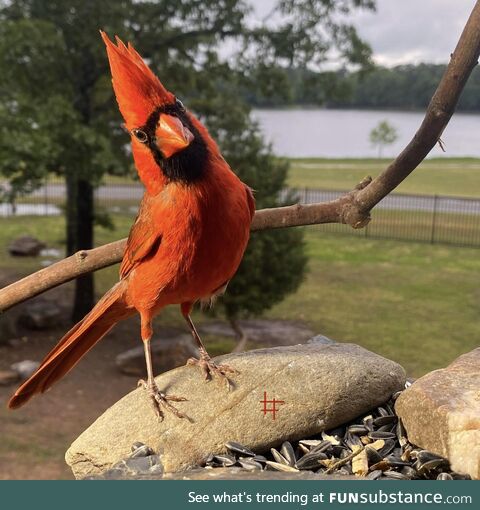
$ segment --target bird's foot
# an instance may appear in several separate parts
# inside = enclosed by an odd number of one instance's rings
[[[187,418],[187,415],[183,413],[173,406],[170,402],[180,402],[187,401],[186,398],[173,395],[167,395],[159,390],[155,383],[151,384],[142,379],[138,381],[137,386],[142,386],[147,391],[155,413],[162,422],[164,418],[164,410],[169,411],[179,418]]]
[[[232,367],[226,364],[217,365],[210,357],[207,353],[201,351],[199,359],[193,358],[188,359],[187,365],[194,365],[199,366],[206,381],[213,378],[213,376],[217,376],[225,381],[227,387],[230,391],[231,383],[228,377],[228,374],[238,374],[239,372]]]

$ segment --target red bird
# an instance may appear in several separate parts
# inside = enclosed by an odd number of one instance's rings
[[[120,270],[120,281],[106,293],[89,314],[66,334],[45,358],[38,369],[16,392],[9,402],[9,408],[18,408],[36,394],[44,392],[76,365],[82,357],[118,322],[139,312],[141,320],[141,337],[144,344],[148,381],[139,381],[148,391],[157,414],[163,418],[162,407],[183,418],[185,416],[169,402],[186,400],[160,391],[154,380],[150,350],[153,317],[169,304],[178,304],[200,350],[199,359],[189,359],[188,364],[198,364],[207,379],[212,374],[224,378],[235,370],[226,365],[217,365],[211,360],[190,318],[192,307],[198,301],[208,301],[222,293],[238,268],[246,247],[255,206],[251,191],[232,171],[204,126],[171,92],[167,91],[131,45],[125,46],[119,38],[115,44],[101,31],[107,50],[117,102],[131,136],[131,145],[137,171],[146,189],[137,218],[131,229]]]

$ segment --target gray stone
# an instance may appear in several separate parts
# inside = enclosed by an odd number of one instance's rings
[[[31,236],[27,235],[23,235],[11,242],[8,248],[9,253],[14,256],[38,256],[41,250],[45,248],[45,244],[41,242],[37,239]]]
[[[153,365],[158,372],[165,372],[174,368],[184,365],[189,357],[198,357],[198,350],[195,346],[194,340],[190,334],[185,334],[167,338],[163,338],[152,341],[151,346]],[[116,358],[116,366],[124,373],[135,376],[144,377],[146,373],[146,368],[144,350],[142,345],[119,354]]]
[[[323,335],[317,335],[311,339],[306,343],[311,344],[319,344],[328,345],[336,343],[335,341]]]
[[[409,441],[436,454],[449,459],[453,471],[469,475],[475,479],[480,479],[480,347],[469,353],[462,355],[445,369],[436,370],[420,378],[401,394],[396,403],[396,412],[401,418],[408,435]]]
[[[33,330],[43,330],[53,328],[59,325],[61,318],[61,310],[54,302],[43,299],[39,299],[27,304],[20,315],[18,320],[21,325]]]
[[[401,366],[354,344],[338,344],[329,345],[313,344],[256,350],[217,358],[218,363],[228,363],[240,372],[233,377],[233,390],[227,391],[224,382],[217,379],[204,383],[198,367],[185,366],[156,377],[157,385],[168,393],[186,397],[189,401],[176,403],[177,408],[188,415],[190,420],[180,419],[168,412],[161,422],[152,411],[147,394],[140,388],[128,394],[96,420],[71,446],[66,455],[66,460],[77,478],[98,474],[114,465],[129,455],[133,442],[140,441],[149,445],[159,454],[166,472],[181,471],[203,463],[210,452],[215,454],[225,452],[226,441],[236,441],[258,452],[277,446],[284,441],[305,438],[342,424],[383,403],[395,392],[403,388],[405,381],[405,372]],[[271,413],[263,414],[264,391],[269,399],[283,400],[274,420]]]
[[[8,313],[0,315],[0,345],[9,345],[11,340],[17,336],[18,332],[16,326],[16,318],[15,314]]]
[[[24,360],[19,362],[12,364],[10,368],[18,374],[21,379],[26,379],[30,377],[37,369],[40,366],[40,362],[28,360]]]
[[[0,370],[0,386],[7,386],[17,382],[20,378],[19,374],[14,370]]]

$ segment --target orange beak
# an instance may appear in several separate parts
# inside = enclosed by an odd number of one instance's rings
[[[166,114],[161,114],[155,131],[156,143],[158,148],[167,159],[174,154],[187,147],[191,143],[194,138],[194,136],[190,130],[185,126],[183,124],[180,119],[174,116]]]

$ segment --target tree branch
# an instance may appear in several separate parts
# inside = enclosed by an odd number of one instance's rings
[[[477,0],[443,77],[428,107],[424,120],[412,140],[394,161],[376,179],[366,178],[351,192],[335,200],[326,203],[290,206],[256,211],[251,231],[326,223],[344,223],[356,228],[361,228],[369,222],[371,209],[402,182],[418,165],[436,144],[454,112],[459,97],[469,76],[477,63],[480,53],[480,0]],[[121,261],[127,240],[123,239],[88,251],[83,251],[56,263],[0,290],[0,311],[4,311],[17,304],[86,273],[112,265]]]

